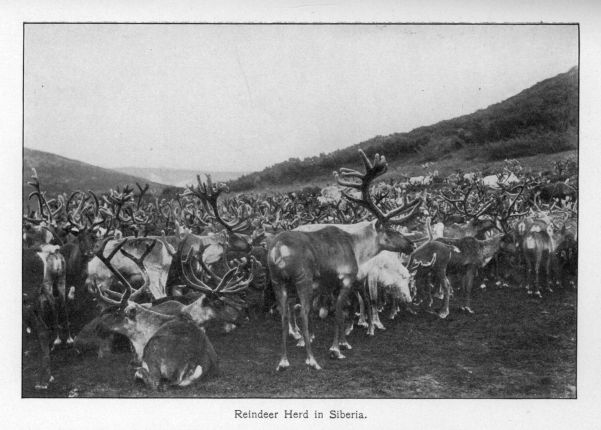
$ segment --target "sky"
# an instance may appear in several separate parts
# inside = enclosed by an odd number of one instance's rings
[[[24,145],[107,168],[129,166],[192,169],[200,171],[253,171],[293,157],[303,158],[343,148],[376,136],[400,132],[469,113],[501,101],[542,80],[563,73],[578,64],[578,28],[571,25],[219,25],[31,24],[25,25],[24,103]]]

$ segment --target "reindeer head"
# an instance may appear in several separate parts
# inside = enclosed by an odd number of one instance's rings
[[[401,206],[384,213],[375,203],[369,190],[372,181],[386,172],[388,166],[385,157],[376,153],[373,163],[369,160],[363,151],[359,150],[365,169],[365,174],[352,169],[341,168],[339,172],[333,172],[337,182],[342,186],[352,188],[360,191],[362,197],[354,197],[345,191],[341,192],[346,199],[364,208],[377,218],[373,223],[377,236],[377,241],[381,249],[385,250],[409,253],[414,249],[413,243],[407,238],[393,228],[393,226],[404,224],[416,216],[423,200],[421,196],[409,202],[405,195]]]
[[[200,292],[201,296],[194,302],[183,309],[182,313],[189,316],[196,324],[203,325],[212,320],[235,323],[246,306],[246,302],[242,296],[253,278],[253,271],[255,263],[254,256],[248,260],[238,261],[236,267],[230,267],[227,273],[222,277],[215,274],[204,261],[204,255],[205,247],[198,255],[194,255],[193,249],[189,250],[186,256],[181,258],[181,271],[187,286]],[[195,272],[194,266],[201,266],[204,274],[214,283],[218,284],[214,287],[210,286],[208,281],[203,281]]]
[[[229,191],[228,187],[224,184],[214,184],[211,179],[211,175],[207,175],[207,179],[206,183],[202,182],[200,175],[197,175],[198,186],[188,186],[186,191],[182,195],[182,197],[189,196],[193,196],[198,197],[204,206],[207,213],[212,212],[212,216],[220,225],[224,227],[228,237],[228,245],[233,251],[248,252],[252,249],[250,236],[241,233],[250,227],[248,220],[236,220],[233,222],[229,222],[223,219],[219,212],[218,198],[221,193]]]

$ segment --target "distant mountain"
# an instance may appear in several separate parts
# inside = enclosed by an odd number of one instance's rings
[[[119,172],[136,176],[160,183],[180,187],[196,183],[196,175],[200,173],[204,174],[209,173],[214,181],[224,182],[235,179],[249,172],[207,172],[196,170],[157,168],[129,167],[121,167],[113,169]]]
[[[153,181],[152,182],[140,177],[121,173],[114,170],[99,167],[86,163],[46,152],[24,148],[23,169],[23,189],[24,201],[33,188],[26,183],[31,180],[32,168],[36,168],[42,191],[46,191],[48,197],[54,197],[60,192],[69,193],[76,190],[90,190],[101,193],[113,188],[127,184],[135,186],[136,182],[143,184],[148,182],[153,190],[161,191],[167,186]]]
[[[453,158],[456,167],[469,169],[476,161],[484,162],[562,152],[577,149],[578,145],[578,68],[574,67],[567,72],[540,82],[512,97],[471,114],[444,121],[428,126],[420,127],[408,132],[379,136],[327,154],[321,154],[303,159],[293,158],[230,182],[230,190],[240,191],[290,185],[299,186],[332,178],[331,172],[341,167],[360,167],[356,151],[360,148],[371,154],[378,152],[386,156],[393,168],[401,163],[408,167],[427,162],[437,162]]]

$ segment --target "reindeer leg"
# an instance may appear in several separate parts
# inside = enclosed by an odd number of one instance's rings
[[[35,315],[33,319],[34,329],[36,332],[42,355],[41,360],[41,365],[38,377],[38,381],[35,386],[35,390],[44,390],[48,388],[49,383],[53,382],[54,378],[51,374],[50,363],[49,333],[49,329],[43,321],[38,315]]]
[[[288,311],[289,309],[288,316],[289,314],[288,323],[288,332],[290,336],[291,336],[300,343],[302,339],[302,335],[298,326],[296,314],[296,307],[295,302],[289,301],[288,306]],[[304,346],[302,345],[297,345],[298,346]]]
[[[400,300],[392,296],[391,303],[391,307],[390,312],[387,319],[394,320],[396,316],[400,310],[399,301]]]
[[[64,314],[64,319],[65,327],[67,334],[67,339],[66,343],[68,346],[72,346],[74,341],[71,334],[70,329],[70,322],[69,318],[67,298],[66,287],[66,283],[64,279],[62,279],[58,282],[58,286],[57,288],[59,296],[59,302]]]
[[[373,336],[375,332],[375,327],[381,329],[385,329],[379,319],[378,304],[378,289],[377,281],[370,278],[367,283],[368,283],[368,294],[370,298],[370,310],[369,323],[367,333],[369,336]]]
[[[531,288],[532,276],[533,267],[532,266],[532,262],[530,256],[524,256],[524,258],[526,265],[526,283],[527,293],[531,296],[533,292]]]
[[[281,358],[276,370],[277,371],[286,370],[289,366],[289,362],[287,356],[286,344],[288,333],[288,296],[287,292],[286,285],[279,285],[279,288],[274,282],[274,288],[278,293],[280,305],[281,320],[282,326],[282,343]]]
[[[350,291],[352,280],[348,277],[344,277],[342,280],[342,285],[336,303],[336,320],[333,343],[329,350],[331,359],[342,359],[346,358],[340,351],[341,346],[347,349],[352,349],[346,340],[344,330],[344,313],[342,308]]]
[[[450,282],[446,276],[446,273],[443,273],[439,281],[443,289],[444,293],[444,301],[443,305],[438,314],[440,318],[445,319],[449,314],[450,289]]]
[[[360,312],[359,320],[357,323],[357,325],[362,327],[366,327],[368,324],[366,320],[366,316],[365,305],[364,301],[359,292],[355,292],[356,296],[358,300],[359,306],[359,314]]]
[[[42,285],[41,293],[45,301],[42,301],[42,305],[41,308],[44,309],[47,305],[52,316],[52,320],[53,324],[52,329],[56,331],[57,336],[53,343],[52,350],[57,346],[59,346],[62,342],[60,338],[59,322],[59,318],[55,299],[53,293],[53,283],[49,280],[45,280]]]
[[[427,311],[431,313],[432,311],[433,298],[432,295],[432,285],[430,281],[430,280],[429,276],[428,278],[424,284],[425,284],[426,299],[426,305]]]
[[[550,274],[551,252],[545,252],[545,255],[543,256],[544,260],[545,278],[545,282],[547,286],[547,290],[551,293],[553,292],[552,285],[552,281],[550,275]]]
[[[475,273],[475,269],[473,266],[469,266],[464,276],[465,282],[465,303],[464,310],[471,314],[474,314],[474,312],[471,308],[471,292],[473,284]],[[450,287],[450,282],[449,285]]]
[[[304,339],[304,345],[306,350],[307,356],[305,364],[317,370],[321,370],[321,366],[317,362],[312,352],[311,343],[311,336],[309,330],[309,315],[311,308],[311,304],[312,286],[310,282],[307,282],[305,286],[298,285],[298,289],[301,303],[301,312],[302,332]]]
[[[538,252],[540,253],[537,253],[535,262],[534,267],[534,295],[542,299],[542,295],[540,291],[540,283],[539,276],[542,253]]]

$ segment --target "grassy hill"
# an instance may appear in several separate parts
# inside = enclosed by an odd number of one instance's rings
[[[142,184],[149,182],[151,189],[163,190],[165,185],[148,181],[142,178],[99,167],[93,165],[46,152],[25,148],[23,162],[23,200],[27,200],[27,195],[34,189],[27,184],[31,177],[32,168],[36,168],[42,191],[47,191],[47,196],[54,197],[60,192],[71,192],[77,190],[90,190],[98,192],[104,192],[128,183],[135,186],[135,182]]]
[[[576,150],[578,146],[578,68],[574,67],[567,72],[542,81],[510,98],[470,114],[423,127],[404,133],[396,133],[386,136],[377,136],[371,139],[331,153],[307,158],[302,160],[293,158],[260,171],[243,176],[229,183],[233,191],[293,186],[297,187],[310,183],[321,182],[327,177],[331,183],[331,172],[341,166],[358,167],[357,149],[362,148],[370,154],[377,152],[385,154],[392,167],[403,165],[413,172],[420,163],[434,162],[434,168],[440,163],[451,164],[453,168],[471,169],[475,165],[484,165],[497,162],[506,158],[518,158]]]

